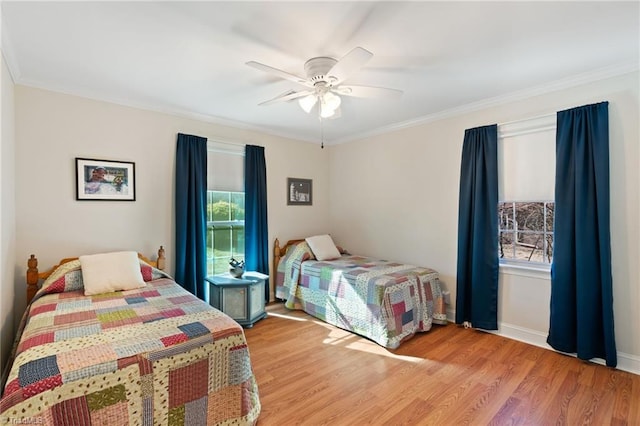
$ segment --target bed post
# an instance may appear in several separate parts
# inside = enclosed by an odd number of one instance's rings
[[[27,286],[27,304],[29,304],[37,292],[39,276],[38,271],[38,260],[32,253],[28,261],[28,267],[26,276]]]
[[[281,251],[278,238],[276,238],[274,242],[274,248],[273,269],[273,275],[277,274],[277,269],[281,256]]]
[[[158,257],[156,263],[156,265],[157,269],[162,270],[164,271],[166,264],[165,249],[161,245],[158,251]]]

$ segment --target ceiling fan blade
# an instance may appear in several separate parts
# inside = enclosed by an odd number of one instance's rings
[[[395,89],[368,86],[348,85],[349,86],[341,85],[341,86],[332,88],[331,90],[336,93],[341,95],[357,97],[371,98],[394,99],[400,98],[403,94],[403,91]]]
[[[253,61],[250,61],[245,64],[251,67],[277,76],[284,79],[309,87],[313,85],[304,78],[286,72],[272,67],[264,64]]]
[[[281,102],[290,101],[296,99],[301,98],[314,93],[314,91],[304,91],[298,92],[289,90],[285,92],[278,96],[270,100],[265,101],[257,105],[262,106],[269,105],[274,103]]]
[[[329,71],[326,75],[334,77],[338,80],[332,84],[336,85],[345,80],[351,75],[360,69],[366,62],[372,58],[373,54],[367,50],[361,47],[356,47],[339,60]]]

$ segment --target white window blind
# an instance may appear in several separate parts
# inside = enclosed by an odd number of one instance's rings
[[[555,115],[509,123],[498,126],[498,164],[499,186],[499,200],[506,201],[554,200],[555,175],[556,155],[555,157],[556,120]]]
[[[244,192],[244,146],[231,145],[227,144],[222,148],[220,148],[220,143],[208,144],[208,169],[207,178],[208,190],[236,192]]]

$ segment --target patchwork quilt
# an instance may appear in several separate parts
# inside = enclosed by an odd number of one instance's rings
[[[15,349],[15,358],[4,387],[0,407],[0,423],[19,424],[74,425],[153,425],[255,424],[261,408],[256,381],[252,371],[248,349],[242,328],[229,317],[193,296],[160,271],[142,263],[141,268],[147,285],[138,289],[84,297],[80,265],[77,260],[63,265],[47,279],[35,297],[21,326],[21,337]]]
[[[290,247],[279,263],[276,279],[276,297],[285,300],[285,306],[291,309],[301,309],[313,316],[328,323],[364,336],[385,347],[394,349],[417,332],[429,330],[433,323],[447,324],[446,309],[437,272],[432,269],[360,256],[342,255],[340,259],[329,261],[316,261],[305,241]]]

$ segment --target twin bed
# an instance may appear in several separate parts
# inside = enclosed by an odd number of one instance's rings
[[[326,236],[318,236],[306,239],[290,240],[282,248],[277,238],[274,245],[274,270],[277,271],[275,289],[276,297],[285,301],[285,306],[291,309],[300,309],[328,323],[363,336],[387,348],[394,349],[418,332],[428,331],[434,324],[447,324],[446,310],[438,273],[432,269],[361,256],[354,256],[337,247],[331,248],[332,240]],[[314,250],[317,237],[322,237],[321,245],[329,245],[329,254],[324,253],[326,247]]]
[[[88,295],[87,274],[79,259],[65,259],[51,271],[39,274],[35,257],[29,258],[28,281],[28,298],[32,298],[20,326],[12,355],[12,366],[3,382],[0,403],[0,420],[4,423],[26,423],[56,425],[151,425],[255,424],[261,409],[258,392],[242,327],[226,315],[198,299],[178,285],[163,270],[165,252],[161,249],[156,263],[140,255],[138,261],[143,283],[132,289]],[[36,293],[38,279],[45,279]]]

